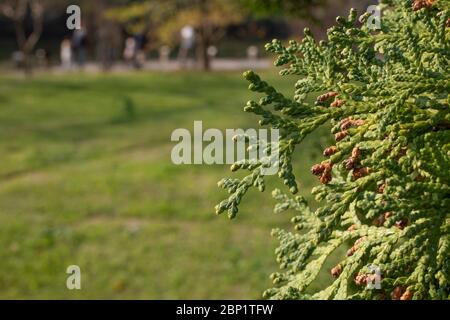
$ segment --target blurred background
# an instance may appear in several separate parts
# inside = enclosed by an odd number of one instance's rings
[[[214,215],[214,205],[227,196],[215,185],[221,178],[232,175],[226,165],[173,165],[170,158],[172,131],[178,128],[193,130],[193,120],[203,120],[203,128],[255,128],[259,119],[242,111],[245,102],[253,97],[241,75],[243,70],[254,69],[267,81],[289,96],[293,95],[293,86],[298,79],[294,77],[280,77],[272,66],[273,57],[264,52],[264,44],[274,38],[301,40],[303,27],[310,26],[317,38],[323,38],[338,14],[346,15],[352,6],[362,11],[377,1],[327,0],[92,0],[78,1],[52,0],[0,0],[0,298],[187,299],[259,299],[263,290],[271,286],[268,275],[277,270],[274,252],[277,242],[269,236],[273,227],[289,227],[290,216],[272,214],[271,187],[282,187],[276,178],[270,178],[266,193],[251,192],[242,203],[238,217],[232,221]],[[307,140],[297,152],[295,169],[302,194],[315,206],[309,191],[317,182],[309,173],[309,167],[322,159],[321,152],[332,140],[324,127]],[[82,290],[66,289],[66,267],[77,264],[81,268]],[[78,29],[68,29],[67,22],[76,11],[67,12],[68,5],[76,5],[81,9]],[[329,281],[329,274],[323,274],[320,281]]]

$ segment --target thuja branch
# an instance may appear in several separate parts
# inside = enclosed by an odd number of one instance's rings
[[[294,231],[274,230],[273,234],[281,243],[276,253],[282,272],[272,274],[275,287],[265,292],[265,297],[277,299],[450,299],[450,143],[449,74],[450,0],[385,0],[379,5],[383,10],[381,31],[369,30],[366,23],[367,13],[358,18],[356,10],[351,10],[347,18],[337,17],[337,25],[328,30],[327,40],[318,42],[307,28],[301,42],[292,41],[286,46],[276,39],[266,46],[267,50],[278,55],[274,65],[284,67],[279,74],[299,76],[292,99],[283,95],[253,72],[244,73],[250,89],[263,95],[260,101],[249,101],[244,110],[261,116],[260,125],[280,129],[279,177],[293,195],[298,191],[292,163],[293,152],[306,136],[323,124],[330,123],[336,143],[324,150],[324,161],[313,166],[311,171],[322,184],[311,191],[322,205],[313,212],[302,197],[291,198],[277,189],[273,194],[278,203],[275,212],[289,211],[297,212],[291,221],[295,226]],[[228,190],[231,196],[216,207],[217,214],[228,210],[230,219],[236,216],[239,204],[249,188],[255,187],[264,192],[264,177],[260,174],[261,164],[237,163],[231,170],[248,169],[251,173],[243,179],[223,179],[219,185]],[[316,291],[310,289],[329,258],[336,257],[340,262],[329,271],[331,283]],[[381,288],[375,289],[365,286],[375,278],[369,265],[376,265],[381,271]],[[348,247],[346,255],[340,257],[337,248]]]

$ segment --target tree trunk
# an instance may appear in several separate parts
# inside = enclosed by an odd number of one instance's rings
[[[211,29],[208,21],[207,20],[208,15],[207,0],[200,0],[199,4],[201,13],[203,18],[200,25],[199,30],[199,51],[200,49],[199,55],[201,66],[204,71],[209,71],[211,68],[211,63],[210,58],[208,54],[208,48],[211,42]]]
[[[210,44],[210,42],[209,38],[207,34],[206,26],[202,26],[200,29],[199,34],[199,41],[200,39],[199,48],[199,56],[202,69],[202,70],[207,71],[211,70],[211,61],[210,57],[208,53],[208,48]]]
[[[8,11],[9,16],[14,22],[17,42],[19,49],[22,53],[24,58],[23,65],[24,71],[26,75],[30,75],[32,72],[32,63],[31,58],[33,49],[39,40],[43,30],[43,14],[44,8],[40,0],[29,1],[23,0],[18,2],[16,8],[10,7]],[[28,7],[29,4],[33,28],[32,33],[27,37],[24,25]]]
[[[31,76],[33,72],[33,69],[31,53],[26,51],[22,50],[23,56],[23,70],[26,76]]]

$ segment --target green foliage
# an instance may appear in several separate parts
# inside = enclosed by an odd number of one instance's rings
[[[283,16],[287,15],[295,17],[311,18],[310,10],[313,8],[324,4],[326,0],[240,0],[244,8],[248,8],[249,11],[258,15],[283,15]]]
[[[167,0],[162,2],[158,0],[141,0],[108,10],[106,16],[124,25],[127,30],[132,33],[141,33],[150,32],[153,39],[160,43],[174,46],[179,40],[179,33],[182,27],[186,25],[191,25],[198,31],[203,28],[208,30],[210,37],[215,36],[220,39],[221,29],[233,23],[237,23],[243,19],[240,4],[238,0],[227,1],[221,0]]]
[[[370,31],[366,23],[368,14],[361,15],[358,23],[356,11],[351,10],[348,18],[337,17],[337,25],[328,30],[328,40],[317,43],[308,28],[301,43],[291,41],[287,47],[275,40],[266,48],[279,56],[274,65],[286,67],[279,74],[299,76],[293,99],[287,98],[251,71],[244,74],[252,90],[266,95],[258,101],[250,101],[244,110],[262,116],[260,124],[280,129],[280,177],[293,194],[298,191],[291,159],[294,150],[305,137],[325,123],[331,123],[337,144],[325,150],[326,160],[312,168],[312,173],[319,176],[322,184],[311,191],[322,205],[313,212],[302,197],[291,198],[276,189],[273,195],[279,202],[276,213],[290,209],[299,212],[292,219],[296,231],[274,230],[273,234],[281,243],[276,253],[282,272],[271,275],[276,288],[265,291],[265,297],[279,299],[450,299],[450,163],[449,56],[449,1],[389,0],[379,4],[383,10],[381,31]],[[260,171],[263,163],[248,168],[252,173],[242,180],[223,179],[219,184],[232,194],[215,208],[218,214],[227,210],[230,218],[235,217],[239,204],[249,188],[262,185],[264,181]],[[334,257],[338,260],[329,277],[330,284],[314,291],[309,290],[321,271]],[[366,284],[376,279],[368,268],[371,263],[381,269],[381,289],[368,289]],[[345,246],[350,247],[346,256],[332,257]],[[317,102],[308,103],[312,97]]]
[[[213,42],[219,40],[223,35],[223,29],[229,25],[234,23],[238,23],[243,19],[243,15],[240,13],[240,9],[236,0],[222,1],[224,0],[182,0],[174,13],[161,27],[158,32],[160,38],[164,42],[170,45],[177,41],[179,32],[183,26],[190,25],[194,27],[200,37],[205,36],[209,38]]]
[[[105,16],[108,18],[118,22],[126,28],[127,32],[138,34],[147,32],[149,29],[157,27],[164,23],[164,21],[170,17],[176,9],[176,4],[172,1],[162,1],[152,1],[132,2],[128,4],[111,8],[105,12]]]

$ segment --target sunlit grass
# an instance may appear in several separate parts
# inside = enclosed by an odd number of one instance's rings
[[[40,76],[27,80],[11,76],[0,76],[0,256],[0,298],[167,298],[204,299],[213,298],[259,298],[263,290],[270,287],[269,274],[277,269],[273,252],[277,242],[270,237],[271,227],[288,226],[289,217],[272,214],[270,191],[263,194],[252,191],[242,205],[237,219],[231,222],[213,214],[213,206],[227,195],[215,185],[219,179],[230,174],[227,166],[174,166],[170,160],[170,133],[177,128],[193,129],[193,120],[202,120],[204,128],[238,128],[255,127],[258,119],[242,111],[242,107],[252,95],[246,88],[247,84],[238,73],[140,73],[142,74]],[[307,171],[327,141],[322,132],[308,139],[298,152],[296,169],[302,190],[305,195],[316,181]],[[81,266],[83,290],[76,292],[67,290],[65,268],[73,263]],[[295,79],[280,79],[274,71],[263,74],[277,87],[290,92]],[[269,178],[271,187],[278,183],[277,178]]]

